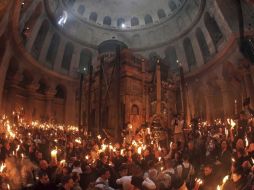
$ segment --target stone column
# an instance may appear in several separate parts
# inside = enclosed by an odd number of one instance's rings
[[[27,107],[26,114],[27,118],[31,120],[31,121],[35,119],[34,116],[34,100],[36,97],[36,91],[39,87],[39,85],[38,80],[34,81],[30,84],[30,85],[26,87],[28,94],[27,101]]]
[[[193,88],[190,84],[187,88],[187,123],[190,123],[191,120],[194,116],[195,112],[194,103]]]
[[[80,69],[79,66],[80,56],[81,48],[76,48],[74,45],[74,49],[71,62],[69,71],[69,75],[74,76],[76,76],[74,75],[78,72],[80,72],[79,69]],[[89,74],[89,68],[85,68],[87,69],[86,71],[86,75],[87,74]],[[83,72],[85,72],[85,71],[80,71]]]
[[[211,123],[212,122],[214,117],[213,104],[214,100],[213,99],[213,91],[212,87],[208,86],[210,85],[204,84],[202,86],[202,92],[204,96],[205,100],[206,108],[206,121],[207,119],[208,123]]]
[[[214,16],[215,19],[219,27],[222,32],[223,36],[227,41],[230,36],[231,36],[232,32],[232,31],[222,12],[217,2],[218,1],[214,1],[213,3],[214,7],[214,12],[212,16]]]
[[[213,42],[212,38],[210,34],[205,26],[205,24],[203,20],[202,24],[204,27],[202,29],[204,35],[209,49],[210,55],[212,55],[216,53],[216,48]]]
[[[194,52],[196,59],[198,65],[196,66],[201,66],[205,63],[204,58],[202,54],[202,51],[200,47],[197,39],[196,36],[192,36],[192,39],[191,40]]]
[[[5,48],[5,52],[3,56],[2,61],[0,64],[0,114],[1,112],[3,95],[4,87],[6,79],[6,74],[8,69],[12,54],[11,48],[9,43],[5,43],[7,44],[6,50]]]
[[[55,86],[51,86],[46,92],[45,94],[46,100],[45,115],[49,118],[47,119],[51,119],[53,115],[52,110],[52,104],[54,97],[56,93],[56,91]]]
[[[24,26],[26,23],[30,18],[35,10],[35,9],[40,2],[41,1],[32,1],[31,4],[27,9],[21,16],[20,20],[19,24],[20,22],[20,30],[22,30],[23,30]],[[21,7],[20,10],[22,10]],[[19,31],[21,32],[23,31]]]
[[[189,72],[188,62],[187,61],[184,48],[183,46],[183,42],[181,41],[179,41],[178,45],[177,43],[175,47],[177,56],[179,60],[179,61],[182,65],[184,72]]]
[[[52,28],[50,27],[46,37],[43,44],[39,57],[39,62],[46,64],[44,63],[46,63],[46,59],[47,53],[49,49],[50,44],[52,39],[53,33]]]
[[[251,74],[251,72],[249,69],[248,71],[246,70],[244,74],[244,82],[246,90],[247,96],[248,97],[252,98],[251,99],[251,107],[254,107],[254,86]]]
[[[67,94],[65,102],[65,123],[70,124],[76,124],[76,118],[75,120],[76,116],[76,89],[75,85],[68,85],[67,92]]]
[[[61,70],[61,66],[64,53],[65,47],[65,42],[62,37],[61,39],[57,53],[55,61],[54,66],[53,66],[55,71],[57,71]]]
[[[37,36],[43,21],[44,21],[44,18],[43,17],[39,17],[34,26],[32,31],[30,32],[32,33],[29,39],[28,39],[26,44],[26,48],[28,52],[31,52],[34,42]]]
[[[234,115],[234,99],[230,83],[222,79],[218,80],[217,81],[219,86],[221,90],[223,102],[224,114],[224,118],[231,117]]]
[[[156,67],[156,114],[159,115],[161,114],[161,77],[160,66],[160,62],[158,59]]]

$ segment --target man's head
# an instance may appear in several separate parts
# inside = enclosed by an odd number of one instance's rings
[[[109,169],[105,168],[102,168],[100,173],[100,177],[104,179],[104,180],[108,180],[110,177],[110,173]]]
[[[62,180],[62,184],[65,189],[68,190],[72,189],[74,185],[74,182],[71,176],[64,176]]]
[[[45,160],[41,160],[39,164],[41,169],[44,170],[46,170],[48,167],[48,162]]]
[[[49,178],[46,172],[42,171],[40,171],[39,174],[39,181],[43,184],[45,185],[49,183]]]
[[[213,169],[212,165],[208,164],[207,163],[204,167],[204,175],[207,176],[211,175],[213,171]]]
[[[236,167],[234,171],[233,169],[232,175],[232,178],[233,182],[238,182],[244,174],[243,168],[239,166],[240,167]]]
[[[119,169],[119,173],[121,177],[129,175],[128,174],[128,169],[126,164],[122,164]]]

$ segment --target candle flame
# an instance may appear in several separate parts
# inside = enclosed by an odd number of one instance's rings
[[[0,167],[0,172],[1,174],[6,167],[5,163],[2,163]]]

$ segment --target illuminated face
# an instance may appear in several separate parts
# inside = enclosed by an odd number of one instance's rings
[[[46,176],[42,176],[42,178],[40,180],[42,184],[48,184],[49,182],[49,180],[48,175],[44,175]]]
[[[211,174],[212,172],[212,168],[209,167],[205,167],[204,170],[204,175],[207,176]]]
[[[232,177],[233,182],[237,182],[241,177],[242,176],[234,173],[233,172]]]

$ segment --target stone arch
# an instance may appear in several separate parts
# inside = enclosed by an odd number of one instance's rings
[[[84,15],[85,11],[85,6],[84,5],[80,5],[78,8],[77,12],[78,10],[78,12],[81,16]]]
[[[139,25],[139,19],[136,17],[132,17],[131,20],[131,26],[135,26]]]
[[[188,64],[189,70],[190,70],[194,67],[196,66],[197,62],[196,63],[196,58],[194,52],[192,44],[190,39],[188,37],[184,39],[183,44],[185,52],[186,59]]]
[[[48,51],[47,50],[46,61],[49,62],[53,67],[55,60],[58,50],[60,43],[60,36],[56,33],[55,32],[53,36],[52,36]]]
[[[45,39],[49,30],[49,24],[48,20],[44,20],[41,26],[34,42],[32,48],[32,55],[37,59],[39,58],[41,50],[43,46],[43,44],[45,41]]]
[[[72,43],[68,42],[65,46],[64,54],[63,57],[61,67],[66,70],[69,70],[70,68],[71,63],[74,50],[74,47]]]
[[[103,24],[105,25],[109,25],[110,27],[111,23],[111,17],[107,16],[105,16],[103,20]]]
[[[147,14],[144,18],[145,24],[149,24],[153,23],[153,20],[151,15]]]
[[[219,27],[217,22],[214,17],[212,17],[207,11],[204,16],[204,19],[205,25],[212,39],[215,46],[217,47],[219,42],[223,37],[223,35],[220,28]]]
[[[198,41],[199,46],[202,53],[203,59],[204,57],[205,62],[205,64],[208,59],[210,55],[210,53],[205,37],[201,29],[199,28],[197,28],[196,31],[196,37]]]
[[[166,17],[166,14],[164,10],[163,9],[159,9],[157,12],[157,14],[160,20],[161,19]]]
[[[96,22],[98,17],[97,13],[96,12],[92,12],[89,17],[89,21],[90,20],[94,22]]]

